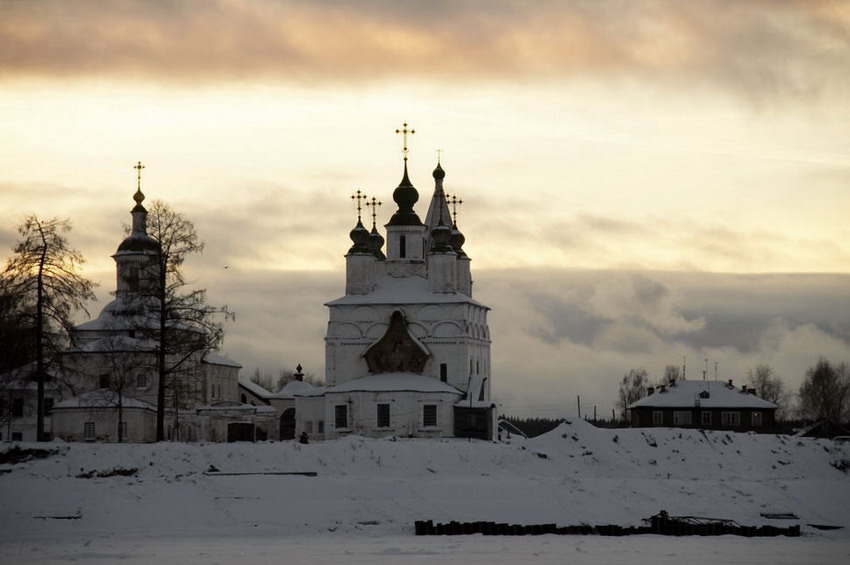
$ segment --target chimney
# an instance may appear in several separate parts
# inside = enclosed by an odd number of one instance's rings
[[[655,390],[655,388],[653,387],[648,387],[647,390],[647,394],[648,396],[654,394]]]

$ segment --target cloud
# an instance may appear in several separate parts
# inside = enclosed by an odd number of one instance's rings
[[[511,0],[471,2],[321,1],[317,2],[226,0],[183,0],[171,2],[112,2],[92,0],[68,4],[60,2],[5,2],[0,9],[0,73],[6,76],[141,76],[176,81],[203,81],[273,79],[303,83],[365,81],[404,77],[458,81],[535,79],[600,75],[701,84],[713,84],[760,97],[777,95],[808,95],[836,86],[845,92],[849,41],[847,8],[832,2],[786,2],[717,0],[702,2],[535,2],[534,6]]]

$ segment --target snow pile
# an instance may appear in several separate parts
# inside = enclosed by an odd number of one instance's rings
[[[105,532],[115,535],[175,536],[268,535],[300,538],[322,534],[411,536],[414,520],[531,523],[640,525],[641,520],[663,509],[672,514],[734,519],[744,524],[802,525],[804,534],[843,540],[850,538],[850,475],[836,468],[836,462],[850,457],[830,441],[764,435],[665,429],[599,429],[577,420],[531,440],[512,438],[510,444],[460,440],[365,439],[357,436],[306,445],[290,442],[219,444],[51,444],[57,453],[47,458],[0,466],[0,544],[22,539],[73,539]],[[764,517],[765,513],[794,513],[800,519],[779,521]],[[833,524],[846,529],[824,533],[808,524]]]

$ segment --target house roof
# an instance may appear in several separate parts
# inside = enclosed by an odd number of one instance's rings
[[[326,306],[347,305],[398,304],[469,303],[486,308],[488,308],[466,295],[458,292],[440,293],[432,292],[429,282],[424,278],[419,276],[403,277],[395,277],[387,275],[378,279],[372,292],[364,294],[352,294],[336,299],[325,304]]]
[[[693,408],[697,406],[701,408],[749,408],[776,409],[777,405],[760,398],[751,393],[744,391],[725,382],[705,381],[678,380],[671,386],[657,387],[654,393],[646,396],[628,406],[629,409],[638,408]]]
[[[457,395],[462,395],[460,391],[436,378],[413,373],[382,373],[362,377],[327,388],[325,393],[368,392],[399,392],[403,391],[433,393],[451,393]]]

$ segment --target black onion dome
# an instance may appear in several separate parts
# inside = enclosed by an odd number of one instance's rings
[[[465,236],[458,230],[456,223],[451,230],[451,235],[450,239],[451,245],[456,252],[460,256],[466,256],[466,254],[462,248],[462,247],[465,242]]]
[[[451,244],[452,230],[441,221],[431,232],[431,253],[450,253],[454,251]]]
[[[349,249],[349,253],[370,253],[369,244],[369,232],[363,225],[359,218],[356,226],[350,231],[350,237],[353,243],[352,247]]]
[[[419,198],[418,192],[409,180],[407,168],[407,164],[405,161],[403,177],[399,185],[393,193],[393,200],[398,204],[398,209],[392,217],[387,225],[423,225],[413,208]]]
[[[145,234],[133,234],[123,240],[119,246],[116,252],[143,252],[152,251],[158,253],[160,252],[160,243],[154,238]]]
[[[438,162],[437,166],[434,170],[432,174],[434,179],[437,180],[443,180],[445,177],[445,172],[442,168],[440,163]]]
[[[377,230],[374,224],[369,236],[368,245],[371,252],[375,255],[377,259],[382,260],[386,259],[386,258],[382,250],[385,240]]]

